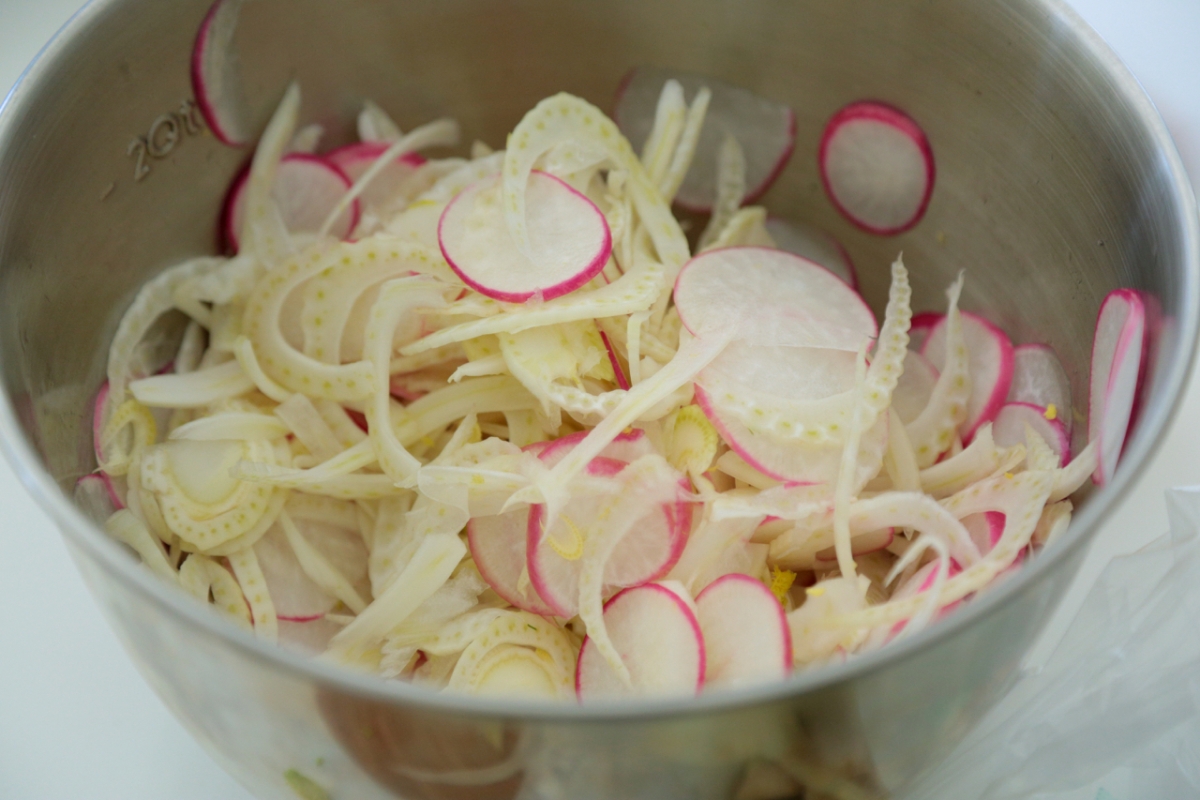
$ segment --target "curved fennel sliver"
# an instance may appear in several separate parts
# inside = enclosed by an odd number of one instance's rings
[[[538,327],[623,315],[649,309],[661,288],[665,273],[662,265],[644,261],[638,268],[632,269],[615,282],[592,290],[580,291],[531,306],[505,304],[500,313],[441,329],[401,348],[400,352],[407,357],[453,343],[499,333],[517,333]]]
[[[1040,471],[998,476],[977,484],[942,502],[947,510],[957,518],[987,511],[999,511],[1005,515],[1004,531],[995,547],[975,564],[945,582],[938,597],[939,605],[946,605],[982,589],[1011,564],[1021,550],[1027,546],[1040,518],[1042,509],[1050,495],[1054,480],[1053,472]],[[889,602],[847,614],[832,615],[818,622],[819,627],[827,629],[867,629],[899,622],[918,614],[927,598],[917,596],[912,598]]]
[[[417,472],[422,464],[399,442],[391,423],[391,406],[389,369],[395,331],[403,318],[418,308],[436,307],[444,304],[447,286],[421,278],[400,278],[386,282],[379,291],[378,298],[371,310],[365,329],[363,354],[372,368],[372,395],[367,408],[368,434],[383,471],[400,485],[409,486],[415,484]]]
[[[962,274],[947,291],[949,303],[946,319],[946,362],[937,366],[941,371],[928,404],[918,417],[905,427],[917,458],[918,467],[925,468],[933,465],[941,453],[949,448],[958,425],[965,420],[971,388],[968,357],[958,307],[963,281]]]
[[[340,243],[326,250],[318,246],[284,261],[261,278],[248,299],[243,326],[243,330],[250,339],[262,369],[272,380],[291,391],[340,402],[362,400],[371,396],[373,372],[371,364],[366,360],[345,364],[327,364],[299,352],[285,340],[280,327],[279,317],[288,296],[305,281],[327,270],[358,263],[389,261],[398,265],[411,264],[419,271],[422,262],[428,263],[431,257],[421,247],[372,237],[355,243]]]
[[[237,232],[241,252],[248,254],[262,267],[271,267],[293,252],[293,243],[272,193],[280,162],[291,140],[297,124],[301,98],[298,84],[293,82],[289,86],[271,118],[255,150],[244,190],[242,230]]]
[[[164,271],[144,284],[122,317],[109,348],[107,372],[109,384],[108,407],[115,408],[125,400],[126,385],[133,376],[131,370],[138,347],[159,317],[174,308],[176,291],[194,279],[211,273],[225,263],[224,259],[205,256],[187,260]]]

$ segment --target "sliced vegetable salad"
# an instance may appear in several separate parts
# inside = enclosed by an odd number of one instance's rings
[[[476,142],[467,158],[423,154],[458,143],[458,125],[439,119],[405,133],[374,103],[359,115],[359,142],[320,154],[321,128],[299,128],[300,88],[289,87],[221,212],[230,257],[201,256],[169,268],[143,286],[115,332],[95,413],[96,473],[79,481],[76,498],[149,568],[253,634],[368,672],[448,691],[590,701],[618,695],[684,694],[768,679],[842,660],[914,633],[991,586],[1067,528],[1077,488],[1112,476],[1145,367],[1146,309],[1137,292],[1118,291],[1101,310],[1092,368],[1088,446],[1071,457],[1071,383],[1053,351],[1042,345],[1016,346],[988,319],[959,309],[963,275],[947,288],[945,309],[913,316],[907,266],[897,257],[882,319],[856,294],[854,264],[830,235],[744,203],[763,192],[791,154],[795,124],[790,110],[738,88],[666,70],[642,70],[622,86],[616,124],[596,106],[565,93],[542,100],[515,126],[501,152]],[[858,102],[833,117],[817,165],[837,207],[881,234],[917,225],[933,190],[933,151],[918,125],[898,110]],[[245,140],[245,122],[220,116],[236,82],[208,51],[231,34],[218,4],[201,34],[194,74],[210,83],[203,107],[211,127],[228,143]],[[673,200],[711,215],[693,242],[672,211]],[[170,311],[187,315],[182,337],[162,320]]]

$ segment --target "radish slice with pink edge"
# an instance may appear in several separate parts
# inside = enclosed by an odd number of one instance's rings
[[[675,198],[677,204],[690,210],[708,212],[716,200],[718,154],[725,136],[731,134],[741,146],[745,156],[745,192],[743,203],[752,202],[767,190],[785,166],[794,148],[796,129],[795,114],[789,107],[758,96],[746,90],[708,77],[656,67],[638,67],[623,78],[616,97],[614,119],[636,151],[640,152],[652,129],[662,88],[668,80],[676,80],[690,99],[703,87],[708,87],[711,96],[690,167]]]
[[[731,328],[737,331],[737,338],[752,344],[775,347],[823,348],[856,352],[866,338],[875,336],[879,330],[873,313],[862,298],[833,273],[808,259],[778,249],[748,246],[711,250],[694,257],[681,268],[674,289],[674,300],[684,326],[696,337],[726,334]]]
[[[923,566],[906,582],[895,590],[890,599],[894,601],[907,599],[927,591],[932,588],[936,577],[936,572],[939,567],[939,561],[933,561]],[[938,609],[934,619],[939,619],[949,613],[964,601],[960,599]],[[893,625],[888,638],[896,636],[907,626],[909,620],[904,620]],[[952,578],[963,570],[952,560],[946,572],[946,579]],[[985,515],[981,514],[976,516],[982,517]],[[999,516],[1003,521],[1003,514]]]
[[[200,26],[193,48],[191,60],[191,78],[198,107],[215,136],[224,144],[235,147],[244,146],[252,140],[253,136],[239,68],[239,60],[234,41],[238,18],[244,0],[216,0],[210,8]]]
[[[103,525],[108,518],[123,506],[116,497],[110,485],[103,474],[93,473],[81,477],[76,484],[73,497],[75,503],[85,515],[98,525]]]
[[[585,638],[580,651],[576,673],[576,692],[580,700],[585,702],[622,695],[694,695],[700,691],[706,676],[706,652],[702,631],[692,602],[680,584],[672,581],[646,584],[619,592],[605,604],[603,617],[608,634],[630,675],[631,683],[627,687],[590,638]]]
[[[524,256],[509,232],[502,208],[502,186],[499,176],[484,179],[463,190],[447,206],[438,222],[438,239],[442,252],[452,269],[468,286],[489,297],[517,304],[536,297],[547,301],[584,286],[603,269],[611,253],[612,235],[602,212],[586,197],[565,182],[545,172],[534,170],[530,176],[526,194],[527,228],[533,257]]]
[[[1141,297],[1134,290],[1118,289],[1107,294],[1098,313],[1091,360],[1088,440],[1097,442],[1098,466],[1092,478],[1102,486],[1112,479],[1132,420],[1132,412],[1144,359],[1145,309]]]
[[[788,440],[767,433],[753,431],[722,407],[704,387],[697,382],[694,390],[696,403],[717,430],[721,438],[751,467],[769,478],[800,485],[826,483],[836,479],[840,467],[842,448],[840,442],[817,445],[807,445],[802,441]],[[888,416],[882,413],[873,426],[863,432],[860,444],[863,453],[877,453],[880,459],[887,444]],[[866,473],[875,457],[864,455],[860,460],[855,482],[870,480]]]
[[[960,520],[978,548],[981,554],[986,554],[994,548],[1003,533],[1006,517],[1004,513],[997,511],[989,511],[968,515]]]
[[[934,187],[936,170],[932,150],[922,129],[912,118],[894,107],[874,101],[861,101],[845,106],[833,115],[823,133],[818,156],[821,178],[827,195],[838,210],[855,225],[868,232],[880,235],[898,234],[915,226],[925,213]]]
[[[1033,429],[1059,457],[1059,466],[1065,465],[1070,460],[1070,440],[1064,425],[1047,408],[1029,403],[1007,403],[1001,407],[993,422],[993,437],[997,446],[1008,447],[1026,442],[1026,425]]]
[[[734,685],[783,678],[790,672],[792,664],[791,633],[783,607],[771,591],[759,580],[742,574],[727,574],[708,585],[695,599],[696,615],[702,631],[706,655],[706,686]]]
[[[496,515],[473,517],[467,523],[468,545],[473,559],[483,578],[503,599],[519,609],[544,616],[552,616],[556,612],[537,593],[527,576],[527,542],[529,526],[529,508],[521,508]],[[532,443],[522,449],[540,457],[560,440]]]
[[[645,431],[638,428],[633,428],[620,434],[602,450],[600,455],[605,458],[627,463],[631,462],[644,455],[655,452],[654,447]],[[558,463],[572,448],[585,439],[588,431],[580,431],[542,444],[543,446],[535,453],[549,469]]]
[[[426,163],[426,159],[419,154],[410,152],[402,155],[390,164],[364,189],[359,199],[366,207],[379,207],[392,199],[419,167]],[[338,168],[353,182],[366,172],[389,147],[389,142],[370,141],[349,144],[331,151],[325,155],[326,160]]]
[[[1060,360],[1052,348],[1043,344],[1025,344],[1014,348],[1014,359],[1013,378],[1007,399],[1011,402],[1029,403],[1047,408],[1054,407],[1053,413],[1069,435],[1073,426],[1072,397],[1070,380]]]
[[[1010,340],[1000,328],[981,316],[968,312],[960,312],[965,345],[967,349],[971,387],[966,419],[958,429],[965,444],[969,442],[975,431],[982,424],[993,420],[1008,395],[1013,373],[1014,349]],[[932,364],[945,364],[945,335],[946,327],[944,319],[934,327],[923,346],[922,353]]]
[[[526,547],[529,522],[529,510],[525,508],[492,516],[474,517],[469,520],[467,526],[469,549],[482,577],[501,598],[519,609],[544,616],[554,616],[555,610],[539,597],[531,582],[522,583],[522,575],[526,569],[527,552]]]
[[[345,626],[321,616],[311,620],[299,622],[280,618],[278,625],[278,642],[281,646],[288,647],[313,656],[317,656],[325,651],[333,637]]]
[[[303,570],[290,544],[279,526],[275,524],[253,547],[278,617],[281,621],[306,622],[320,619],[335,607],[338,601],[315,583]]]
[[[729,404],[761,392],[786,400],[821,400],[847,391],[854,386],[855,353],[869,339],[879,335],[876,319],[861,297],[832,273],[807,259],[780,250],[755,247],[734,247],[704,252],[682,267],[673,295],[684,326],[699,338],[735,333],[736,339],[696,378],[695,395],[698,404],[726,442],[754,468],[775,479],[805,483],[824,482],[837,473],[841,446],[798,446],[796,441],[764,431],[751,430]],[[864,447],[871,447],[887,429],[883,419],[864,435]]]
[[[793,222],[770,216],[765,224],[766,230],[779,249],[796,254],[826,268],[857,291],[858,281],[855,267],[848,253],[838,240],[828,233],[816,227],[803,222]]]
[[[1138,388],[1131,413],[1131,419],[1138,419],[1144,405],[1149,399],[1148,394],[1154,385],[1157,377],[1156,370],[1162,363],[1159,357],[1159,348],[1161,344],[1164,325],[1167,324],[1162,311],[1161,304],[1156,296],[1143,290],[1135,290],[1142,301],[1145,320],[1143,340],[1143,364],[1141,368],[1138,383]]]
[[[919,353],[909,350],[905,355],[903,371],[893,393],[891,406],[896,412],[902,422],[907,424],[915,420],[926,407],[931,399],[939,374],[931,362]]]
[[[600,512],[611,506],[611,498],[606,495],[571,498],[550,532],[544,529],[544,505],[533,505],[529,511],[526,549],[529,578],[538,594],[554,611],[556,615],[569,618],[578,614],[581,574],[584,567],[582,529],[597,518]],[[620,588],[640,584],[664,576],[679,559],[691,526],[691,506],[682,501],[653,507],[632,526],[616,546],[604,567],[604,586]],[[627,466],[625,462],[601,456],[588,463],[587,474],[614,477]],[[538,458],[551,465],[567,455],[563,449],[551,447],[542,452]],[[688,487],[685,479],[680,481],[680,490],[685,492]]]
[[[292,233],[317,233],[326,218],[352,184],[350,178],[338,167],[321,157],[302,153],[290,153],[282,158],[271,194],[277,204],[286,226]],[[239,245],[238,233],[241,229],[244,212],[244,198],[249,171],[243,171],[235,180],[226,199],[222,224],[224,233],[230,245],[236,250]],[[359,201],[355,200],[329,232],[339,238],[348,237],[358,223],[361,211]]]
[[[910,322],[909,334],[910,338],[909,348],[919,352],[932,329],[946,316],[942,313],[934,312],[920,312],[913,315]]]
[[[605,348],[609,362],[614,374],[615,380],[619,388],[626,391],[630,389],[631,385],[621,366],[616,352],[608,336],[604,331],[600,331],[599,334]]]

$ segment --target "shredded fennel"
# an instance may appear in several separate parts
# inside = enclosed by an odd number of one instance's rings
[[[752,342],[737,323],[692,335],[672,293],[692,249],[669,205],[695,158],[711,95],[703,88],[688,107],[678,82],[666,81],[641,156],[597,107],[565,93],[543,100],[522,119],[500,152],[476,142],[469,157],[425,161],[426,181],[406,205],[364,209],[375,222],[341,243],[324,235],[394,158],[458,141],[457,123],[440,119],[405,133],[370,101],[357,120],[361,140],[388,143],[386,151],[330,207],[317,237],[289,232],[270,192],[286,147],[317,148],[320,128],[297,129],[301,90],[290,87],[263,136],[250,170],[239,255],[191,258],[147,283],[120,323],[109,354],[107,397],[98,402],[95,432],[98,467],[115,488],[107,529],[151,570],[265,639],[307,649],[344,665],[449,691],[564,698],[588,682],[584,669],[606,669],[622,691],[652,692],[642,654],[623,651],[605,603],[623,589],[668,579],[686,617],[707,585],[730,573],[748,574],[783,605],[792,638],[786,667],[806,668],[916,632],[961,600],[983,590],[1028,550],[1059,537],[1071,518],[1070,496],[1097,467],[1093,445],[1062,468],[1039,435],[1001,448],[985,423],[968,443],[957,438],[973,385],[959,311],[962,276],[948,290],[945,357],[925,409],[905,425],[891,403],[908,351],[912,313],[908,271],[900,258],[891,266],[891,289],[880,329],[863,330],[858,358],[817,359],[808,384],[827,387],[812,398],[782,392],[771,355],[793,346],[787,327],[820,324],[803,318],[758,320]],[[606,269],[563,296],[515,303],[487,295],[441,255],[439,217],[465,187],[501,175],[503,201],[492,210],[519,250],[531,254],[526,186],[532,170],[547,171],[589,199],[613,235]],[[764,207],[739,208],[746,190],[746,142],[727,135],[719,152],[715,209],[696,249],[773,248]],[[173,310],[190,318],[171,373],[146,362],[156,321]],[[994,546],[980,547],[963,520],[990,512],[1003,514],[1003,530]],[[290,770],[286,779],[298,794],[324,795],[314,782]],[[581,661],[584,632],[600,665]]]

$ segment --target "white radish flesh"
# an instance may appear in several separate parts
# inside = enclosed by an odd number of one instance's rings
[[[527,576],[527,542],[529,522],[529,509],[523,508],[491,516],[472,518],[467,525],[468,541],[472,557],[485,580],[505,601],[520,609],[545,616],[552,616],[556,611],[537,594]]]
[[[622,516],[615,509],[622,505],[623,496],[580,496],[568,501],[549,532],[545,530],[545,507],[537,504],[530,509],[528,535],[526,547],[529,577],[538,594],[559,616],[570,617],[579,612],[580,581],[585,565],[583,557],[588,534],[599,520]],[[679,558],[691,526],[690,505],[677,502],[652,506],[632,526],[615,547],[603,567],[604,584],[613,587],[625,587],[653,580],[669,571]],[[594,476],[616,476],[626,467],[624,462],[600,456],[588,464],[587,473]],[[567,454],[551,446],[538,456],[545,463],[554,464]]]
[[[928,405],[938,378],[938,371],[929,360],[919,353],[910,350],[905,356],[903,371],[898,381],[892,400],[892,406],[903,423],[907,424],[915,420]]]
[[[771,217],[765,223],[765,229],[778,248],[795,254],[814,262],[834,273],[853,289],[858,290],[858,281],[854,264],[848,253],[838,240],[828,233],[807,223]]]
[[[1060,360],[1051,347],[1041,344],[1025,344],[1014,348],[1014,359],[1013,376],[1007,399],[1010,402],[1028,403],[1046,408],[1062,425],[1069,436],[1073,426],[1072,396],[1070,380]]]
[[[271,194],[279,209],[287,229],[293,233],[316,233],[328,215],[352,184],[350,177],[337,166],[324,158],[303,153],[290,153],[281,160]],[[243,225],[246,188],[249,172],[244,172],[235,182],[227,198],[223,218],[224,233],[229,243],[236,251],[239,247],[239,234]],[[330,233],[337,238],[346,238],[358,223],[360,208],[357,199],[339,218]]]
[[[699,337],[730,330],[736,331],[736,337],[756,345],[783,347],[814,347],[856,351],[867,337],[874,336],[878,329],[874,315],[861,297],[828,270],[804,258],[775,249],[756,247],[736,247],[706,252],[690,260],[681,271],[674,287],[674,297],[682,322],[691,333]]]
[[[676,196],[676,203],[691,210],[704,211],[710,210],[716,198],[717,156],[725,135],[732,135],[741,146],[746,158],[746,188],[743,202],[751,202],[765,192],[784,167],[793,150],[795,139],[795,116],[790,108],[714,79],[689,73],[652,67],[639,67],[627,75],[618,91],[614,118],[634,148],[640,151],[650,134],[664,84],[669,80],[677,81],[689,98],[705,87],[711,92],[704,124],[700,131],[691,166]]]
[[[443,256],[463,281],[480,293],[503,301],[519,303],[535,297],[548,300],[571,292],[585,285],[602,270],[611,253],[612,241],[606,218],[590,200],[556,177],[536,170],[530,176],[526,194],[526,223],[530,244],[530,254],[522,253],[508,230],[501,208],[502,189],[499,177],[487,178],[462,191],[446,208],[438,224],[438,237]]]
[[[993,433],[997,446],[1008,447],[1026,442],[1026,426],[1034,430],[1059,457],[1059,466],[1065,466],[1070,458],[1070,441],[1066,428],[1048,408],[1026,403],[1009,402],[1002,406],[993,423]]]
[[[389,201],[396,197],[415,173],[427,161],[417,153],[406,153],[385,166],[383,170],[364,190],[358,199],[368,208],[386,207]],[[339,169],[353,182],[361,177],[387,149],[387,143],[382,141],[365,141],[344,146],[325,154],[326,160]]]
[[[791,670],[792,652],[790,629],[782,606],[779,601],[763,583],[746,575],[728,574],[708,585],[696,598],[696,615],[703,633],[706,655],[706,686],[731,685],[782,678]]]
[[[631,679],[627,685],[609,664],[590,638],[584,640],[579,656],[576,678],[576,691],[580,700],[586,702],[622,695],[692,695],[698,693],[705,680],[706,659],[703,635],[690,601],[677,584],[673,587],[663,583],[650,583],[618,593],[604,606],[604,620],[608,633]]]
[[[960,312],[961,316],[964,340],[968,355],[971,392],[967,405],[967,418],[959,425],[958,430],[964,442],[969,441],[979,426],[994,419],[1008,394],[1011,383],[1013,370],[1014,349],[1008,337],[1000,328],[981,316],[967,312]],[[921,352],[934,366],[945,362],[946,323],[943,319],[930,333]]]
[[[1107,295],[1098,314],[1091,360],[1088,440],[1097,442],[1098,465],[1093,477],[1101,486],[1112,479],[1129,429],[1140,376],[1144,365],[1145,309],[1141,298],[1134,290],[1116,289]]]
[[[961,520],[981,553],[986,554],[998,543],[1005,526],[1005,515],[998,511],[988,511],[981,513],[968,515]]]
[[[319,619],[334,608],[338,600],[317,585],[304,571],[281,528],[276,524],[253,547],[280,621],[307,622]]]
[[[198,31],[191,58],[191,77],[197,104],[214,135],[225,145],[239,147],[249,143],[252,137],[251,125],[238,66],[239,60],[234,44],[237,21],[244,0],[216,0],[207,13]]]
[[[945,315],[937,312],[921,312],[913,315],[910,325],[910,348],[919,352],[923,347],[925,341],[932,329],[943,319]]]
[[[864,230],[880,235],[898,234],[915,226],[925,213],[935,184],[935,168],[932,150],[924,133],[916,122],[899,110],[881,103],[866,101],[851,104],[836,112],[826,126],[819,150],[819,167],[825,190],[833,204],[853,223]]]

